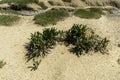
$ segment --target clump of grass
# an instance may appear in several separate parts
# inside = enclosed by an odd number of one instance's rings
[[[97,19],[101,17],[101,15],[103,15],[104,14],[101,9],[95,8],[91,8],[87,9],[79,9],[75,11],[74,15],[80,17],[80,18],[93,19]]]
[[[45,6],[46,5],[42,2],[38,2],[40,3],[36,3],[43,9],[47,9],[49,7]]]
[[[51,49],[53,46],[53,44],[54,46],[57,40],[58,31],[54,28],[50,28],[52,29],[44,29],[43,32],[44,33],[36,32],[33,34],[31,34],[31,40],[30,38],[31,41],[30,42],[26,47],[28,51],[28,53],[26,55],[28,60],[29,60],[36,57],[43,56],[43,57],[48,53],[49,49]]]
[[[73,25],[71,29],[70,29],[66,32],[66,36],[65,40],[68,45],[71,44],[73,45],[73,48],[70,50],[75,53],[76,53],[77,57],[78,56],[84,53],[84,52],[87,53],[90,51],[101,52],[102,53],[106,53],[107,51],[106,47],[107,47],[109,40],[106,39],[108,38],[102,38],[104,39],[100,38],[97,34],[96,36],[93,31],[86,27],[86,25],[80,25],[77,24]],[[89,34],[86,33],[89,32]]]
[[[71,2],[71,0],[63,0],[61,1],[67,2]]]
[[[38,24],[44,26],[48,25],[49,24],[56,24],[59,20],[63,20],[64,18],[68,16],[68,15],[67,11],[61,10],[51,10],[49,11],[48,11],[45,13],[40,14],[36,15],[34,19],[36,24]]]
[[[0,15],[0,25],[10,26],[11,25],[15,22],[19,20],[20,18],[21,17],[10,15]]]
[[[3,68],[6,64],[7,63],[2,60],[0,60],[0,68]]]

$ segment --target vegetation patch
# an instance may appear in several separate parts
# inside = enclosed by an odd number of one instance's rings
[[[12,25],[12,24],[20,19],[20,17],[11,15],[0,15],[0,25],[4,25],[7,26]]]
[[[92,29],[86,27],[86,25],[82,25],[74,24],[71,29],[70,29],[66,32],[66,36],[65,40],[68,45],[71,44],[73,45],[73,48],[71,48],[71,51],[75,53],[76,53],[77,56],[81,55],[83,53],[87,53],[91,51],[105,53],[107,52],[106,48],[108,44],[109,40],[106,39],[108,38],[102,38],[95,34]]]
[[[91,8],[87,9],[79,9],[75,11],[74,15],[80,17],[80,18],[93,19],[97,19],[101,17],[101,15],[103,15],[104,14],[101,9],[97,8]]]
[[[40,3],[36,3],[43,9],[47,9],[49,7],[45,6],[46,5],[42,2],[38,2]]]
[[[86,27],[86,25],[84,25],[74,24],[71,29],[70,29],[66,31],[59,31],[54,28],[50,28],[43,30],[43,33],[37,32],[36,32],[33,34],[31,34],[31,39],[29,40],[31,40],[29,44],[28,43],[26,49],[27,47],[28,53],[26,55],[28,59],[29,60],[33,58],[41,56],[45,56],[48,52],[50,48],[51,50],[55,44],[60,41],[63,42],[68,45],[73,45],[70,50],[71,51],[77,55],[78,56],[84,53],[87,53],[91,51],[105,53],[107,53],[107,46],[109,42],[110,41],[106,38],[102,38],[95,34],[92,29]]]
[[[48,11],[45,13],[40,14],[36,15],[34,19],[36,24],[38,24],[44,26],[50,24],[55,24],[59,21],[64,19],[64,18],[68,16],[68,15],[67,11],[63,10],[59,10],[55,9],[57,10],[52,10]]]
[[[28,51],[28,53],[26,54],[28,61],[33,58],[41,56],[46,56],[44,55],[48,54],[49,49],[54,48],[52,47],[56,44],[58,32],[55,28],[50,28],[52,29],[47,28],[49,29],[44,29],[43,32],[44,33],[36,32],[33,34],[31,34],[31,39],[29,40],[31,40],[29,44],[28,43],[26,47]]]
[[[32,59],[33,59],[33,66],[27,67],[30,68],[32,69],[30,70],[36,70],[38,67],[41,61],[35,60],[36,59],[41,56],[45,56],[49,53],[50,49],[52,49],[56,43],[57,42],[61,42],[65,43],[65,46],[67,43],[67,46],[71,45],[73,46],[70,46],[70,51],[74,53],[78,56],[82,55],[83,53],[87,53],[91,51],[103,53],[107,53],[107,48],[109,41],[107,38],[102,38],[95,34],[92,29],[86,27],[88,26],[84,25],[74,24],[69,30],[65,31],[60,30],[58,31],[57,29],[53,28],[48,28],[44,29],[42,33],[38,32],[36,32],[32,34],[31,33],[31,38],[29,43],[26,46],[27,51],[28,49],[28,53],[26,54],[27,60],[28,61]]]

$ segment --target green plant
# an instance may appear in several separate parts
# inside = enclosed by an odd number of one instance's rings
[[[42,2],[38,2],[40,3],[36,3],[43,9],[47,9],[49,7],[45,6],[46,5]]]
[[[46,55],[47,51],[47,50],[46,46],[47,42],[43,40],[42,34],[40,32],[36,32],[33,34],[31,34],[31,40],[30,38],[31,41],[30,42],[26,47],[28,51],[28,53],[26,55],[28,59],[29,60],[35,57],[44,56]]]
[[[4,68],[2,67],[6,65],[6,64],[7,63],[2,60],[0,60],[0,68]]]
[[[67,2],[71,2],[71,0],[63,0],[61,1]]]
[[[54,46],[56,41],[57,41],[57,37],[58,33],[56,29],[54,28],[50,28],[52,29],[44,29],[43,32],[44,33],[36,32],[33,34],[31,34],[31,40],[30,38],[31,41],[30,42],[26,47],[28,51],[28,53],[26,55],[28,59],[29,60],[35,57],[44,56],[49,52],[47,52],[51,47],[52,49],[53,44]]]
[[[49,24],[55,24],[60,20],[65,19],[63,18],[68,16],[68,13],[66,11],[62,10],[51,10],[49,11],[48,11],[44,13],[36,15],[34,19],[36,24],[38,24],[44,26],[48,25]]]
[[[71,29],[70,28],[67,32],[66,30],[66,37],[65,41],[69,44],[73,44],[74,45],[77,41],[78,38],[84,38],[85,37],[85,33],[87,29],[86,26],[87,25],[82,25],[74,24]]]
[[[56,42],[58,38],[59,37],[57,37],[59,32],[54,28],[49,29],[49,27],[47,30],[47,28],[43,30],[43,39],[47,42],[48,42],[47,46],[48,44],[48,47],[54,45]]]
[[[4,25],[7,26],[12,25],[12,24],[20,19],[20,17],[11,15],[0,15],[0,25]]]
[[[87,53],[90,51],[93,51],[98,52],[98,51],[102,53],[106,53],[106,49],[107,51],[106,47],[108,46],[109,39],[108,41],[107,38],[105,38],[101,39],[98,35],[95,35],[93,31],[89,28],[86,27],[86,25],[84,25],[80,24],[82,25],[74,24],[71,29],[70,28],[67,32],[66,30],[66,36],[65,40],[68,45],[71,44],[74,46],[69,50],[71,51],[75,53],[76,53],[77,57],[78,56],[84,53],[84,52]]]
[[[79,9],[75,11],[74,15],[82,18],[93,19],[95,18],[96,19],[100,18],[102,14],[103,15],[104,14],[101,9],[97,8],[90,8],[86,9]]]

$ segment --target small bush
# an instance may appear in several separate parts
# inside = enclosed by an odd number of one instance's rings
[[[86,25],[80,25],[76,24],[72,26],[72,28],[67,31],[66,32],[66,36],[65,40],[67,44],[72,44],[74,47],[70,50],[75,53],[76,53],[77,57],[78,56],[85,52],[86,53],[90,52],[88,51],[93,51],[98,52],[98,51],[102,53],[106,53],[106,48],[108,44],[109,40],[108,40],[105,38],[101,39],[98,35],[95,35],[93,31],[86,27]],[[89,34],[86,32],[90,31]]]
[[[71,2],[71,0],[63,0],[61,1],[67,2]]]
[[[12,24],[20,19],[18,16],[6,15],[0,15],[0,25],[3,25],[7,26],[12,25]]]
[[[36,3],[43,9],[47,9],[49,7],[45,6],[46,5],[42,2],[38,2],[40,3]]]
[[[0,61],[0,68],[3,68],[4,65],[6,65],[6,61],[5,63],[2,59],[2,61]]]
[[[82,18],[93,19],[97,19],[101,17],[101,15],[103,15],[104,14],[101,9],[95,8],[91,8],[87,9],[79,9],[75,11],[74,15],[75,15]]]
[[[68,13],[66,11],[62,10],[51,10],[49,11],[48,11],[45,13],[40,14],[36,15],[34,19],[36,24],[38,24],[44,26],[50,24],[55,24],[60,20],[65,19],[63,18],[68,16]]]
[[[57,40],[58,31],[54,28],[50,28],[52,29],[44,29],[43,32],[44,33],[36,32],[33,34],[31,34],[31,39],[29,40],[31,40],[29,44],[28,44],[26,48],[27,48],[28,52],[26,55],[28,59],[29,60],[35,57],[44,56],[48,53],[47,51],[51,48],[52,48],[53,45],[55,45],[55,43]]]

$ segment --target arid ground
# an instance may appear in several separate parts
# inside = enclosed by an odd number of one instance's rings
[[[15,24],[11,26],[0,26],[0,60],[4,60],[7,64],[1,69],[0,70],[0,80],[120,80],[120,64],[118,64],[118,59],[120,59],[120,47],[118,47],[118,44],[120,44],[120,16],[116,15],[108,14],[109,15],[104,15],[99,19],[85,19],[74,16],[69,17],[62,21],[58,21],[56,25],[49,25],[45,27],[38,25],[34,24],[33,18],[35,17],[31,16],[21,16],[21,19]],[[108,46],[108,54],[95,53],[91,52],[88,54],[82,55],[78,57],[74,54],[68,51],[68,48],[62,44],[56,45],[50,52],[46,57],[42,58],[42,60],[37,70],[35,71],[31,71],[28,67],[32,65],[32,61],[26,62],[25,55],[27,52],[25,48],[25,44],[29,42],[30,34],[35,32],[38,31],[43,32],[41,31],[45,28],[49,28],[54,27],[58,29],[59,30],[67,30],[72,27],[73,24],[84,24],[96,31],[94,32],[102,37],[107,37],[110,41],[109,45]]]

